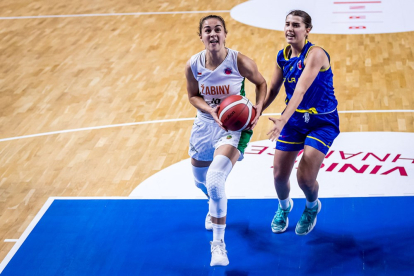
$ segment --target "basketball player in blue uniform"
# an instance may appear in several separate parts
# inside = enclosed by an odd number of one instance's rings
[[[294,10],[287,15],[284,29],[286,40],[289,45],[278,52],[275,71],[272,79],[270,88],[265,100],[264,109],[270,105],[279,92],[283,83],[286,91],[286,106],[280,118],[268,118],[275,124],[267,134],[272,141],[277,140],[274,158],[274,184],[279,200],[278,209],[271,223],[273,233],[283,233],[287,228],[289,223],[288,216],[293,207],[293,200],[289,197],[290,187],[289,178],[299,151],[303,149],[303,154],[297,170],[297,180],[306,197],[306,204],[305,209],[295,229],[296,234],[305,235],[312,231],[317,221],[317,215],[321,209],[321,203],[318,198],[319,185],[316,179],[321,165],[328,151],[334,140],[339,134],[339,120],[337,112],[337,101],[334,95],[333,76],[328,53],[320,47],[314,45],[306,39],[312,28],[311,17],[304,11]]]
[[[243,154],[252,134],[252,129],[256,124],[260,116],[267,89],[266,81],[259,72],[253,60],[234,50],[225,47],[225,43],[227,32],[224,20],[220,16],[211,15],[201,19],[199,25],[199,36],[206,49],[192,56],[186,66],[185,73],[187,81],[187,90],[190,103],[197,108],[197,117],[194,122],[191,133],[189,150],[194,178],[197,187],[201,189],[209,199],[209,212],[206,218],[205,228],[213,231],[213,240],[211,244],[211,266],[225,266],[229,264],[224,241],[224,234],[226,225],[227,207],[227,198],[225,192],[225,182],[235,163],[243,158]],[[232,95],[244,95],[244,85],[245,77],[256,86],[256,107],[257,114],[249,130],[241,131],[227,131],[218,118],[217,111],[218,105],[226,98]]]

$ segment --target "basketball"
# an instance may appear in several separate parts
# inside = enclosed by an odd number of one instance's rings
[[[241,131],[250,126],[256,115],[256,111],[251,103],[247,98],[240,95],[233,95],[226,98],[220,105],[218,109],[218,116],[223,125],[227,130],[236,131]]]

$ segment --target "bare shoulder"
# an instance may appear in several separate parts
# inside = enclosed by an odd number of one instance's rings
[[[195,78],[194,77],[191,66],[191,59],[189,59],[186,64],[185,67],[185,75],[187,79],[187,81],[193,82],[197,82]]]
[[[305,61],[305,65],[310,62],[313,64],[320,66],[323,68],[326,68],[330,66],[329,63],[329,59],[326,52],[325,51],[322,47],[316,46],[314,46],[310,48],[306,58]]]
[[[239,52],[237,56],[237,60],[238,66],[248,66],[256,63],[250,58],[243,54]]]
[[[327,58],[326,52],[325,51],[322,47],[318,46],[314,46],[310,48],[308,53],[308,57],[311,56],[313,56],[315,58],[322,58],[326,57]]]
[[[327,54],[323,48],[319,46],[314,46],[310,48],[306,59],[310,59],[319,61],[325,64],[329,64],[329,59]]]
[[[186,74],[189,73],[191,73],[191,59],[190,59],[186,62],[185,69]]]
[[[191,57],[186,63],[185,67],[186,69],[187,70],[191,68]]]
[[[239,52],[237,58],[237,64],[239,71],[241,75],[246,77],[252,74],[256,71],[257,71],[257,66],[255,62],[250,58],[243,54]]]

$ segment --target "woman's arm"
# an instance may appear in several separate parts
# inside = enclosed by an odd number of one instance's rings
[[[190,62],[189,60],[186,65],[185,72],[185,74],[187,82],[187,87],[188,97],[191,104],[198,109],[205,113],[206,113],[210,114],[213,118],[219,125],[221,128],[227,131],[223,126],[221,121],[219,119],[217,113],[218,106],[215,108],[210,107],[205,101],[199,94],[198,82],[197,81],[194,77],[192,73]]]
[[[278,94],[283,83],[283,73],[280,67],[279,67],[276,62],[276,67],[273,76],[272,76],[270,88],[268,93],[267,93],[263,108],[263,110],[270,106],[270,105],[274,100]]]
[[[254,61],[242,54],[240,52],[238,55],[237,62],[238,68],[241,75],[246,78],[256,86],[255,93],[256,91],[256,105],[254,106],[256,110],[256,116],[252,123],[250,129],[253,129],[256,125],[262,112],[264,100],[266,95],[267,85],[265,80],[258,70],[257,66]]]

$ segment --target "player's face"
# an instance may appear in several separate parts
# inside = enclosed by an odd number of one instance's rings
[[[223,48],[224,48],[225,43],[226,35],[223,24],[220,20],[214,18],[210,18],[210,19],[205,20],[202,25],[201,35],[200,38],[204,44],[206,49],[210,51],[218,51]]]
[[[285,22],[285,28],[284,26],[285,35],[287,43],[291,44],[303,42],[306,38],[307,34],[308,35],[310,31],[309,27],[308,30],[301,17],[292,15],[288,15]]]

